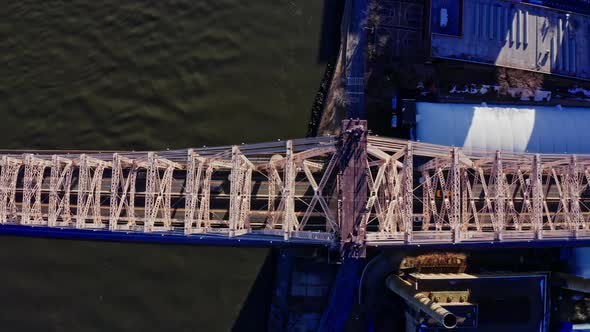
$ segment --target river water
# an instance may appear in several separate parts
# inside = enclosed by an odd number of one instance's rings
[[[311,107],[327,63],[336,51],[339,0],[167,0],[163,1],[117,0],[90,1],[8,0],[0,5],[0,148],[95,149],[158,149],[251,142],[305,136]],[[269,250],[108,243],[2,237],[0,241],[0,330],[8,331],[225,331],[239,327],[251,301],[256,279],[267,265]]]

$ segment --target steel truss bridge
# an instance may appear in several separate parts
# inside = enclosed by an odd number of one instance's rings
[[[588,244],[590,237],[590,155],[551,155],[477,151],[367,135],[365,121],[345,121],[342,136],[299,139],[246,145],[153,152],[38,152],[5,151],[0,158],[0,233],[40,236],[184,243],[221,243],[233,245],[336,244],[358,248],[369,246],[438,246],[478,244],[488,246],[507,244],[556,243]]]

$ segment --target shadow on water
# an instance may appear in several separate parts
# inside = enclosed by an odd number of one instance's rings
[[[268,320],[272,297],[273,289],[274,267],[276,262],[275,251],[269,250],[265,260],[259,270],[257,277],[249,291],[246,299],[243,304],[238,316],[231,330],[237,332],[248,331],[268,331]]]
[[[324,0],[323,13],[319,43],[318,58],[318,63],[324,64],[333,62],[338,53],[340,36],[340,24],[342,17],[345,0]]]
[[[311,108],[311,116],[308,125],[307,137],[312,137],[317,136],[320,123],[323,115],[324,105],[326,101],[334,74],[340,47],[341,36],[340,31],[341,24],[345,1],[335,0],[324,0],[322,15],[321,27],[317,60],[318,64],[324,64],[325,68],[324,75],[321,81]]]
[[[271,276],[272,255],[264,248],[232,248],[118,243],[26,238],[1,236],[0,263],[3,267],[0,282],[0,331],[221,331],[238,330],[263,331],[268,307],[264,302],[270,289],[264,287]]]

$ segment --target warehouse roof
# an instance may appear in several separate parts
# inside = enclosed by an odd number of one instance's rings
[[[431,12],[431,22],[462,20],[462,33],[458,36],[433,33],[431,43],[431,53],[434,57],[481,63],[590,80],[590,44],[590,17],[527,4],[488,0],[464,0],[462,16],[452,15],[453,11],[438,9]],[[443,20],[437,19],[437,15],[446,16]]]
[[[461,104],[416,103],[416,138],[420,141],[445,145],[490,150],[500,150],[514,152],[559,153],[590,153],[590,108],[563,107],[557,106],[520,106]]]

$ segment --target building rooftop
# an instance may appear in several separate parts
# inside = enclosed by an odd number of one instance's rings
[[[586,124],[590,123],[590,108],[551,106],[463,104],[439,103],[431,103],[419,102],[416,106],[416,139],[422,142],[452,146],[464,147],[469,149],[493,151],[499,150],[520,153],[524,152],[556,154],[573,153],[582,154],[590,152],[590,131],[585,129]]]
[[[528,4],[488,0],[465,0],[462,10],[444,10],[444,6],[431,9],[431,53],[432,57],[487,64],[576,78],[590,80],[590,36],[590,18],[586,16]],[[443,21],[448,25],[454,20],[461,20],[461,31],[460,35],[434,33],[441,30],[433,26]]]

